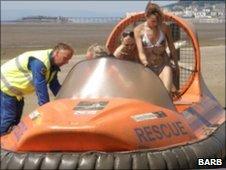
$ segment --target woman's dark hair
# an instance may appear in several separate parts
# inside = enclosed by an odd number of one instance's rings
[[[133,38],[134,38],[134,32],[132,31],[126,31],[122,33],[122,37],[124,38],[128,36],[129,36]]]
[[[149,1],[146,7],[145,11],[145,15],[146,17],[150,17],[152,15],[158,16],[157,17],[159,21],[160,24],[163,20],[163,13],[161,9],[160,10],[160,6],[154,3],[152,3]]]

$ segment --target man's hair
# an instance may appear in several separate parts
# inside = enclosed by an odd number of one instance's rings
[[[93,58],[96,58],[106,56],[108,55],[108,53],[107,49],[103,46],[96,44],[91,45],[88,49],[87,52],[91,52],[93,54]]]
[[[163,20],[164,16],[164,15],[159,5],[156,4],[149,1],[146,7],[145,12],[145,16],[148,17],[152,15],[158,16],[157,17],[159,21],[160,24]]]
[[[58,43],[53,49],[53,51],[62,50],[66,50],[70,51],[73,56],[74,52],[74,49],[69,45],[65,43]]]

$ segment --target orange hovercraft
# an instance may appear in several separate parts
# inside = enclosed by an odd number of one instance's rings
[[[19,124],[8,134],[1,137],[1,169],[8,169],[182,169],[199,168],[198,163],[199,157],[207,161],[211,158],[222,160],[225,158],[225,111],[209,91],[206,86],[201,75],[200,64],[200,49],[194,28],[184,20],[169,13],[164,13],[164,18],[171,28],[179,57],[180,75],[176,78],[174,83],[179,87],[179,94],[172,100],[160,79],[149,69],[138,63],[116,59],[111,57],[105,57],[89,60],[85,60],[78,63],[69,72],[55,101],[50,102],[38,108],[23,118]],[[134,14],[123,19],[116,25],[108,38],[106,45],[110,52],[114,51],[118,45],[121,34],[124,30],[131,29],[138,23],[144,21],[144,12]]]

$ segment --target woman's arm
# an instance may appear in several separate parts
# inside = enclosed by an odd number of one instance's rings
[[[123,59],[122,52],[123,48],[125,48],[123,44],[122,44],[118,47],[117,48],[114,52],[113,54],[116,58]]]
[[[172,76],[174,76],[178,78],[179,78],[180,74],[180,71],[178,63],[178,58],[174,44],[173,39],[170,28],[168,27],[170,26],[166,26],[166,34],[167,42],[170,52],[171,58],[173,59],[175,66],[175,71],[177,71],[173,74],[176,74]],[[175,89],[176,91],[179,90],[179,85],[178,87],[177,82],[175,82],[173,83],[176,89]]]
[[[140,60],[144,66],[147,66],[148,64],[148,62],[145,54],[143,48],[141,38],[141,33],[142,25],[138,25],[134,30],[134,34],[135,40],[137,47],[138,53]]]
[[[163,30],[165,30],[165,34],[166,36],[167,42],[170,52],[171,57],[173,60],[175,65],[178,66],[178,58],[174,44],[173,39],[170,28],[168,28],[170,27],[164,24],[165,29]]]

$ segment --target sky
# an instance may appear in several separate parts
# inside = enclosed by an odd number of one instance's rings
[[[75,17],[122,17],[128,12],[140,11],[144,11],[146,5],[148,1],[1,1],[1,21],[21,19],[21,17],[42,15],[43,16],[54,16]],[[175,1],[154,1],[161,6],[177,2]]]

